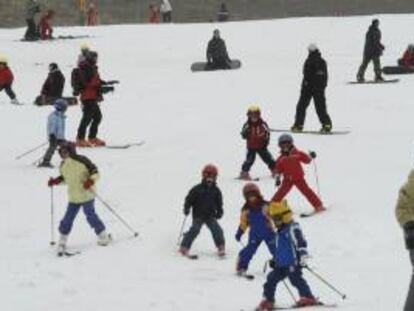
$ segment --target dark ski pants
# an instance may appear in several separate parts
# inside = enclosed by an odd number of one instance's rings
[[[39,38],[36,25],[34,18],[30,18],[32,19],[26,19],[27,27],[27,29],[25,35],[25,39],[28,40],[35,40],[39,39]]]
[[[250,262],[252,258],[263,241],[265,242],[270,253],[274,254],[276,246],[275,241],[275,235],[273,232],[269,232],[266,236],[262,237],[258,237],[254,235],[250,235],[248,243],[239,253],[237,267],[238,270],[242,269],[247,270]]]
[[[171,11],[167,11],[169,12],[162,13],[162,17],[163,23],[170,23],[172,20],[172,13]]]
[[[294,185],[302,193],[315,209],[320,209],[323,205],[319,197],[315,193],[309,186],[304,178],[297,180],[292,180],[288,178],[284,178],[280,187],[279,187],[272,200],[276,202],[281,202],[283,199],[289,192]]]
[[[88,138],[93,139],[97,137],[98,129],[100,123],[102,119],[102,114],[99,105],[96,101],[91,101],[83,101],[82,104],[83,115],[79,126],[78,131],[77,138],[82,140],[85,139],[87,128],[90,126]]]
[[[294,126],[303,127],[305,122],[306,115],[306,111],[312,99],[313,98],[317,115],[321,124],[324,126],[328,125],[332,125],[330,117],[327,111],[325,93],[325,88],[316,88],[302,87],[301,93],[296,109],[296,113]]]
[[[214,70],[227,69],[231,69],[231,67],[228,60],[224,58],[214,58],[211,63],[207,63],[205,70]]]
[[[380,58],[379,56],[369,57],[364,56],[362,63],[359,68],[357,76],[359,77],[357,78],[364,78],[364,75],[368,65],[372,60],[374,67],[375,78],[381,77],[381,67]]]
[[[245,172],[249,172],[249,171],[251,167],[254,163],[256,158],[257,153],[260,157],[266,164],[272,172],[275,162],[271,154],[266,147],[258,150],[254,149],[248,149],[247,152],[246,159],[242,166],[242,171]]]
[[[185,248],[190,249],[192,244],[196,238],[199,234],[204,223],[209,229],[212,235],[216,247],[225,246],[224,234],[222,229],[217,220],[213,218],[206,219],[206,220],[195,218],[193,218],[192,226],[190,228],[184,235],[181,246]]]
[[[268,274],[267,279],[264,285],[264,291],[263,296],[268,300],[274,302],[275,300],[275,294],[278,283],[282,281],[287,277],[292,285],[297,289],[300,297],[314,298],[309,286],[304,278],[303,279],[302,268],[299,266],[293,266],[289,267],[277,267],[272,271]]]
[[[16,98],[16,96],[13,90],[12,89],[11,85],[7,85],[3,86],[0,86],[0,93],[3,89],[11,100],[12,100]]]
[[[89,224],[94,230],[97,235],[98,235],[105,230],[105,226],[98,216],[95,211],[94,204],[94,200],[78,204],[73,203],[69,203],[65,214],[63,218],[60,223],[59,232],[64,235],[68,235],[71,231],[74,221],[81,207],[83,207],[83,211]]]
[[[60,144],[62,141],[54,139],[50,139],[49,141],[49,145],[48,149],[47,149],[42,162],[45,163],[50,164],[50,162],[57,148]]]
[[[412,268],[411,281],[409,287],[408,293],[405,304],[404,309],[404,311],[410,311],[414,310],[414,250],[410,250],[409,252],[411,261]]]

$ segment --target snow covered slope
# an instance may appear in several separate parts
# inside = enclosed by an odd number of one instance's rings
[[[242,183],[234,180],[244,159],[245,147],[239,135],[247,107],[254,103],[261,106],[264,117],[272,127],[285,128],[292,124],[301,81],[301,67],[307,53],[306,46],[311,42],[317,42],[329,65],[328,107],[336,129],[350,129],[352,134],[341,136],[295,136],[299,148],[318,151],[317,161],[323,199],[330,208],[324,215],[300,221],[309,242],[313,267],[348,294],[349,300],[340,303],[342,309],[352,311],[383,310],[401,310],[411,272],[401,233],[393,215],[397,192],[412,165],[412,135],[414,128],[412,94],[413,76],[406,76],[396,85],[345,85],[353,78],[360,63],[365,32],[371,20],[370,16],[350,18],[316,18],[220,24],[231,57],[243,60],[242,70],[192,74],[189,69],[191,62],[204,59],[206,43],[216,25],[209,24],[191,25],[127,26],[56,29],[57,34],[89,34],[94,36],[87,42],[100,53],[100,68],[103,78],[122,80],[114,94],[109,94],[101,106],[104,114],[100,135],[110,143],[134,142],[145,139],[146,145],[126,150],[88,150],[83,152],[98,164],[102,177],[98,186],[99,193],[141,233],[139,239],[131,239],[129,233],[100,203],[97,210],[115,237],[115,244],[106,248],[97,247],[95,236],[85,222],[83,215],[79,215],[69,242],[71,247],[82,251],[81,255],[70,258],[57,258],[49,245],[50,193],[46,185],[49,176],[58,174],[56,170],[40,170],[31,165],[41,152],[16,162],[13,157],[45,140],[45,120],[51,108],[40,108],[30,105],[19,107],[9,105],[6,95],[0,92],[0,173],[0,209],[0,282],[2,310],[97,310],[213,311],[249,309],[259,302],[265,276],[262,272],[263,263],[269,256],[263,245],[252,262],[251,270],[257,277],[252,283],[234,277],[235,262],[239,247],[233,237],[238,225]],[[201,255],[200,261],[190,261],[178,256],[176,243],[182,219],[183,199],[190,187],[199,181],[201,167],[211,161],[220,167],[219,185],[224,193],[225,213],[222,223],[226,233],[228,257],[218,261],[209,232],[205,228],[192,249]],[[67,77],[66,93],[70,94],[69,75],[77,57],[81,40],[34,43],[15,42],[25,30],[0,30],[0,52],[5,53],[16,76],[15,89],[21,101],[30,102],[39,91],[47,72],[47,63],[57,61]],[[386,50],[383,61],[392,64],[413,37],[406,29],[414,29],[413,15],[399,16],[380,16]],[[313,291],[323,300],[333,302],[341,300],[316,279],[308,275]],[[68,111],[68,137],[74,139],[80,116],[79,106]],[[57,219],[61,217],[66,205],[66,188],[55,190]],[[295,192],[289,198],[295,212],[310,211],[308,204]],[[273,181],[269,178],[260,182],[261,189],[269,199],[275,191]],[[251,171],[254,176],[265,176],[269,173],[263,163],[257,162]],[[306,127],[318,129],[320,124],[310,107]],[[290,297],[282,286],[277,293],[278,302],[289,305]],[[277,135],[272,135],[271,152],[277,153]],[[313,186],[315,178],[310,166],[306,173]],[[370,67],[366,76],[373,74]]]

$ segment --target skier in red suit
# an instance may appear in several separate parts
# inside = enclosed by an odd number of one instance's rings
[[[325,210],[320,199],[308,185],[304,177],[304,171],[301,163],[308,164],[316,157],[316,152],[310,152],[309,155],[295,148],[292,136],[288,134],[284,134],[279,137],[279,145],[281,154],[277,160],[275,165],[276,183],[279,187],[272,200],[275,202],[281,202],[291,189],[294,186],[304,195],[314,208],[316,212],[321,212]],[[283,181],[281,181],[280,176],[283,176]]]

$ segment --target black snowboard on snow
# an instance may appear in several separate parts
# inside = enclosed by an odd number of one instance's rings
[[[52,105],[54,104],[54,100],[49,98],[44,99],[40,94],[39,96],[37,96],[34,102],[34,105],[41,106],[45,106]],[[62,99],[66,100],[69,106],[72,106],[78,104],[78,101],[76,97],[62,97]]]
[[[213,71],[215,70],[211,70],[207,69],[206,70],[207,62],[196,62],[191,65],[191,70],[192,72],[207,71]],[[228,70],[239,69],[241,66],[241,61],[236,59],[234,60],[232,60],[230,66],[232,68],[228,69],[215,69],[218,70]]]
[[[381,84],[394,83],[399,82],[399,79],[392,79],[388,80],[377,81],[375,80],[355,81],[351,81],[347,83],[349,84]]]
[[[413,74],[414,72],[414,66],[409,67],[403,66],[386,66],[382,68],[382,72],[385,74],[390,75],[411,74]]]
[[[321,135],[329,136],[330,135],[345,135],[350,133],[350,131],[348,130],[334,130],[328,133],[317,131],[319,130],[304,130],[300,132],[293,132],[289,129],[268,129],[272,132],[286,133],[301,134]]]
[[[18,41],[25,42],[43,42],[61,40],[74,39],[78,39],[91,38],[91,36],[87,35],[59,35],[61,36],[54,37],[50,39],[44,40],[39,39],[41,38],[35,39],[30,39],[30,40],[23,38]]]

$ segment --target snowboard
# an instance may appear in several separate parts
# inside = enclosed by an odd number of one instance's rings
[[[318,130],[304,130],[300,132],[293,132],[289,129],[270,129],[271,132],[274,132],[287,133],[287,132],[295,134],[301,134],[320,135],[324,136],[335,135],[345,135],[350,133],[350,131],[348,130],[334,130],[328,133],[321,132]]]
[[[351,81],[347,83],[349,84],[382,84],[395,83],[399,82],[399,79],[391,79],[389,80],[378,81],[372,80],[366,80],[362,82],[356,81]]]
[[[38,96],[37,96],[33,104],[37,106],[42,106],[53,105],[54,101],[58,98],[44,97],[40,95]],[[69,106],[77,105],[78,103],[78,101],[76,97],[62,97],[62,99],[66,100]]]
[[[80,39],[89,38],[92,36],[86,35],[59,35],[61,36],[54,37],[50,39],[42,40],[40,38],[34,39],[30,39],[30,40],[23,38],[17,41],[26,42],[44,42],[60,40],[75,39]]]
[[[386,66],[382,68],[382,72],[385,74],[390,75],[409,74],[410,74],[414,73],[414,68],[413,66],[409,67],[401,66]]]
[[[191,71],[193,72],[206,71],[225,70],[230,70],[239,69],[241,66],[241,61],[236,59],[235,60],[231,60],[230,69],[211,69],[213,70],[206,69],[207,63],[208,62],[196,62],[191,65]]]

